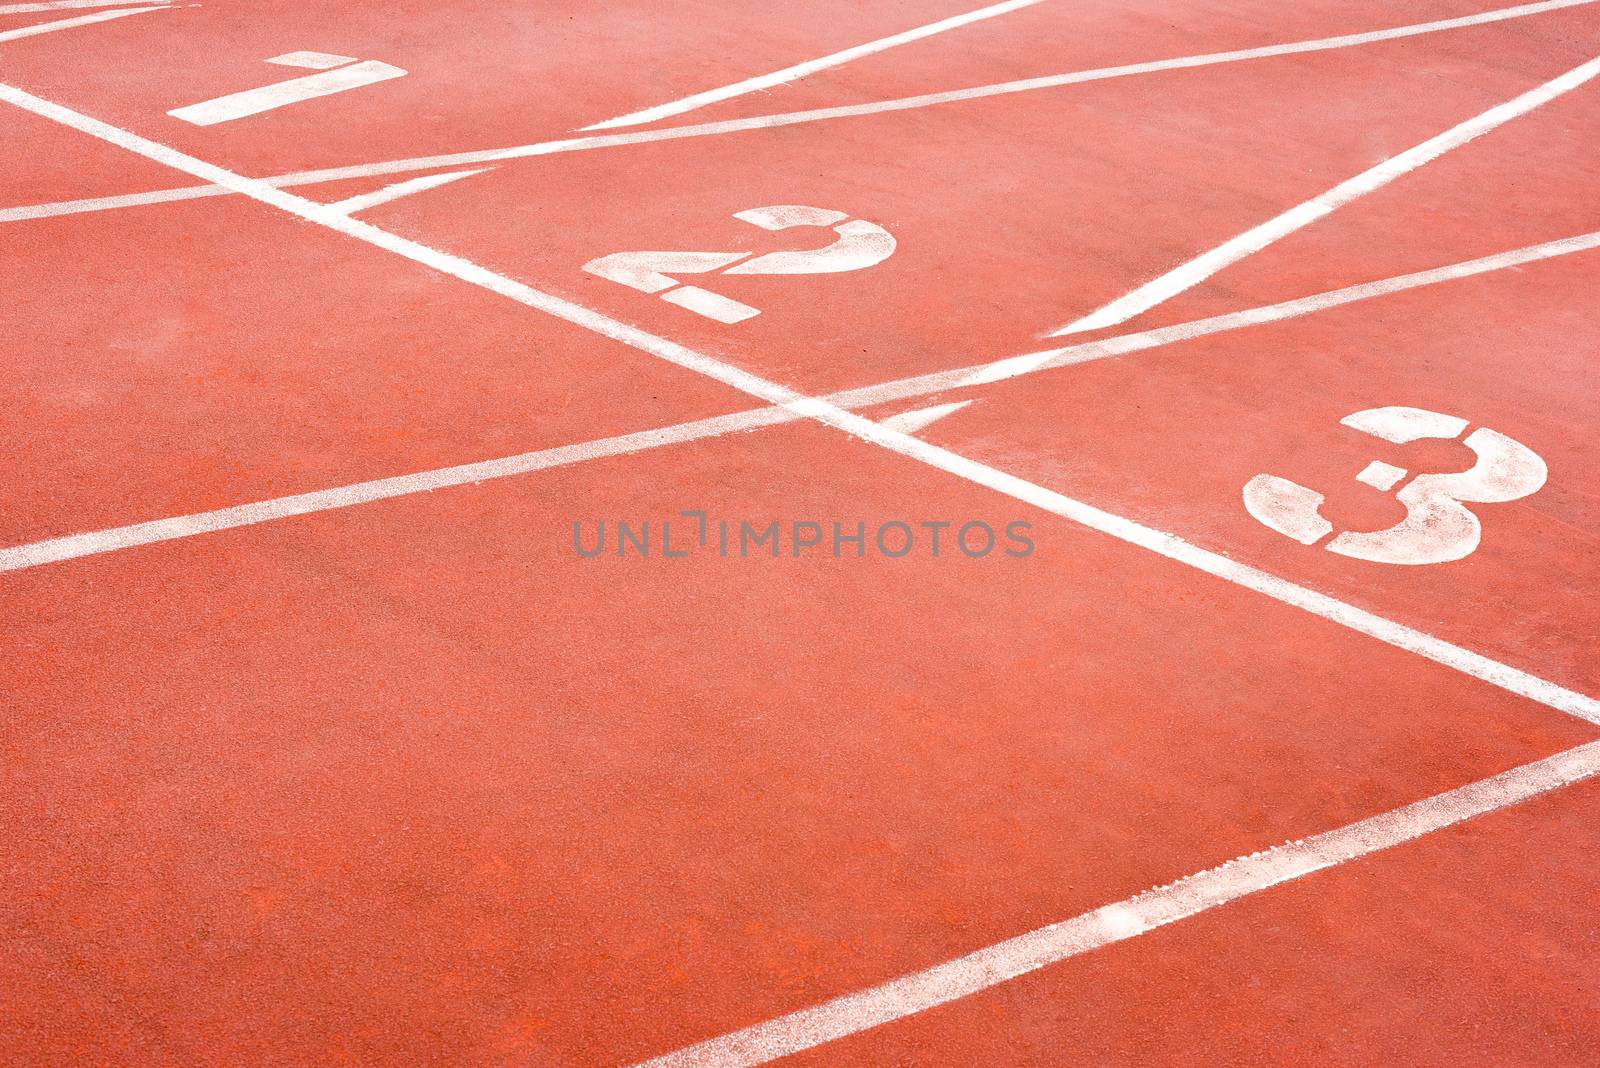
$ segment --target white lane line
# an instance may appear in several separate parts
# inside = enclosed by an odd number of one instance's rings
[[[607,457],[626,455],[676,443],[698,440],[797,420],[802,417],[781,408],[767,407],[655,429],[500,458],[380,479],[225,508],[57,538],[0,550],[0,573],[102,553],[418,493],[539,471]]]
[[[49,0],[49,2],[20,3],[0,5],[0,16],[16,14],[39,13],[61,10],[109,7],[117,6],[126,0]],[[166,4],[169,0],[153,0],[159,4]]]
[[[832,394],[828,399],[843,406],[855,408],[959,388],[992,383],[1039,371],[1115,357],[1199,337],[1294,318],[1350,303],[1600,248],[1600,230],[1588,233],[1528,246],[1454,264],[1347,287],[1282,302],[1162,327],[1003,358],[995,361],[929,373]]]
[[[880,420],[882,426],[907,434],[914,435],[936,422],[965,408],[972,404],[973,400],[969,399],[905,411]]]
[[[1445,20],[1338,37],[1084,71],[891,100],[701,124],[574,138],[506,147],[292,172],[262,179],[279,189],[339,180],[488,163],[560,153],[773,128],[910,109],[1148,73],[1346,47],[1492,23],[1600,2],[1596,0],[1546,0],[1534,3]],[[214,183],[196,186],[0,209],[0,223],[233,194],[234,190]]]
[[[1092,313],[1052,332],[1051,336],[1115,326],[1196,285],[1226,267],[1411,172],[1515,118],[1528,113],[1600,75],[1600,57],[1595,57],[1542,85],[1470,119],[1331,188],[1119,297]]]
[[[411,195],[448,184],[484,172],[492,168],[478,168],[469,170],[426,175],[387,185],[370,192],[349,197],[328,205],[330,209],[341,211],[346,214],[352,214]]]
[[[128,8],[110,11],[97,12],[86,15],[40,23],[0,32],[0,42],[6,42],[39,35],[112,20],[143,13],[170,9],[170,5],[160,5]]]
[[[0,223],[20,221],[200,199],[216,196],[232,196],[234,192],[220,186],[208,184],[169,189],[21,206],[0,210]],[[285,184],[308,184],[297,182],[290,182]]]
[[[358,62],[357,57],[353,57],[307,50],[301,50],[266,59],[265,63],[317,70],[329,70],[351,63]]]
[[[405,76],[406,70],[381,61],[369,60],[329,69],[325,67],[317,73],[258,87],[170,110],[165,114],[194,125],[207,126],[233,121],[290,105],[371,85]],[[283,64],[297,54],[291,53],[266,61]]]
[[[1015,937],[933,967],[643,1062],[635,1068],[751,1068],[970,996],[1026,974],[1145,933],[1310,874],[1362,858],[1594,777],[1600,770],[1600,742],[1593,742],[1322,834],[1255,853],[1072,918]]]
[[[0,100],[199,178],[224,185],[252,199],[398,255],[702,375],[791,412],[1075,522],[1441,664],[1510,692],[1600,724],[1600,701],[1310,589],[967,458],[852,413],[824,399],[807,396],[771,380],[551,294],[539,291],[463,258],[426,246],[281,190],[90,117],[10,85],[0,84]]]
[[[714,103],[797,80],[806,76],[905,44],[931,37],[944,32],[1035,5],[1043,0],[1008,0],[992,5],[769,73],[583,127],[584,132],[645,124],[698,109]]]
[[[802,416],[785,408],[765,407],[640,432],[234,506],[59,537],[0,549],[0,572],[23,569],[103,553],[416,493],[537,471],[797,421]],[[1356,301],[1567,254],[1600,248],[1600,231],[1444,267],[1342,289],[1282,303],[1142,332],[840,391],[823,398],[841,408],[856,409],[1168,345],[1193,338],[1283,320]],[[908,433],[923,429],[896,422],[914,413],[901,413],[882,422]],[[917,413],[949,414],[956,405],[940,405]]]

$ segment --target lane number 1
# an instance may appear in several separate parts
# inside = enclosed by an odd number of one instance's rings
[[[207,126],[228,122],[291,104],[337,93],[404,76],[409,72],[398,67],[375,60],[359,61],[351,57],[301,50],[271,58],[265,61],[277,65],[316,70],[320,73],[290,79],[171,110],[168,115],[196,125]]]

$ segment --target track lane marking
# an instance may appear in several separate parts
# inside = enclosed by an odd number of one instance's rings
[[[1595,775],[1600,769],[1600,742],[1590,744],[1306,840],[1254,855],[910,976],[659,1058],[654,1068],[751,1066],[953,1000],[1062,959],[1128,938],[1280,883],[1354,859]],[[56,105],[8,85],[0,85],[0,99],[155,160],[231,187],[254,199],[443,271],[776,403],[786,412],[816,421],[1258,592],[1558,709],[1600,724],[1600,702],[1253,568],[952,453],[605,316],[494,274],[468,261],[440,252]]]
[[[646,124],[701,108],[722,101],[795,81],[806,76],[902,45],[1038,4],[1043,0],[1007,0],[995,4],[772,72],[582,127],[585,132]]]
[[[153,6],[134,7],[108,11],[95,12],[90,14],[40,23],[0,32],[0,43],[112,20],[154,11],[170,10],[172,5],[158,4]]]
[[[247,177],[0,82],[0,100],[159,163],[230,188],[257,201],[439,271],[628,346],[845,433],[1245,588],[1561,711],[1600,725],[1600,701],[1536,676],[1123,517],[1105,511],[850,412],[826,399],[808,396],[756,374],[565,299],[525,285],[468,260],[403,237],[255,179]]]
[[[41,13],[59,10],[112,7],[121,5],[126,0],[48,0],[48,2],[19,3],[0,5],[0,16],[16,14]],[[151,0],[156,4],[166,4],[169,0]]]
[[[451,183],[486,171],[493,168],[476,168],[462,171],[435,173],[390,184],[369,192],[352,196],[327,205],[332,209],[352,214]]]
[[[1600,74],[1600,55],[1549,81],[1465,121],[1342,182],[1149,281],[1087,315],[1050,333],[1055,336],[1116,326],[1213,276],[1218,272],[1442,156],[1583,85]]]
[[[24,569],[129,548],[448,487],[523,474],[611,456],[618,456],[796,421],[802,417],[784,408],[764,407],[632,433],[216,509],[42,540],[0,549],[0,572]],[[1032,373],[1148,350],[1204,336],[1285,320],[1358,301],[1542,260],[1600,248],[1600,230],[1443,267],[1354,286],[1275,304],[1164,327],[839,391],[822,398],[835,405],[851,410],[1009,379]],[[882,421],[887,425],[912,432],[897,416]]]
[[[1591,742],[1514,769],[1327,832],[1251,854],[1064,921],[1031,931],[936,966],[639,1063],[635,1068],[752,1068],[972,995],[1056,963],[1123,941],[1293,880],[1407,843],[1432,833],[1600,775],[1600,742]]]
[[[261,179],[277,188],[494,162],[567,152],[782,127],[839,118],[854,117],[1142,74],[1346,47],[1492,23],[1600,2],[1596,0],[1544,0],[1534,3],[1445,20],[1322,39],[1069,73],[966,89],[861,104],[708,123],[540,142],[516,146],[291,172]],[[213,183],[189,187],[14,207],[0,210],[0,223],[236,194],[234,189]]]
[[[349,91],[406,76],[409,72],[392,64],[375,60],[356,61],[320,53],[298,52],[266,59],[266,63],[313,68],[316,73],[252,88],[167,111],[168,116],[199,126],[212,126],[253,116],[287,106]]]

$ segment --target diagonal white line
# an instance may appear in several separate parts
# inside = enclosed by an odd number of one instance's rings
[[[445,185],[483,172],[490,168],[477,168],[468,170],[430,174],[391,184],[370,192],[353,196],[328,204],[330,208],[341,211],[346,214],[353,214],[418,193]]]
[[[1196,285],[1221,270],[1366,195],[1515,118],[1520,117],[1600,75],[1600,57],[1596,57],[1544,84],[1507,101],[1367,170],[1241,234],[1125,294],[1079,320],[1052,332],[1053,336],[1115,326]]]
[[[1400,275],[1241,311],[1009,357],[979,364],[939,371],[834,394],[829,399],[846,406],[858,407],[941,391],[996,382],[1039,371],[1111,358],[1207,335],[1285,320],[1359,301],[1600,248],[1600,230],[1515,249],[1442,267]]]
[[[42,0],[42,2],[18,3],[0,5],[0,16],[18,14],[48,12],[58,10],[96,8],[117,6],[125,0]],[[166,3],[168,0],[155,0],[156,3]]]
[[[1043,0],[1007,0],[998,3],[776,71],[583,127],[584,132],[645,124],[698,109],[714,103],[797,80],[803,77],[899,46],[1034,5]]]
[[[1128,937],[1321,868],[1325,868],[1595,774],[1600,767],[1600,743],[1593,744],[1309,840],[1255,856],[917,974],[658,1059],[655,1065],[718,1068],[758,1064],[960,997],[1048,963]],[[1362,610],[934,446],[574,304],[527,287],[464,260],[418,244],[77,113],[10,86],[0,85],[0,99],[356,238],[361,239],[779,404],[786,412],[811,419],[1274,598],[1542,703],[1600,724],[1600,702]]]
[[[1434,832],[1594,777],[1600,770],[1600,742],[1592,742],[1515,769],[1325,833],[1243,857],[1065,921],[1043,927],[933,967],[644,1062],[635,1068],[751,1068],[966,997],[1042,968],[1119,942],[1307,875],[1386,850]]]
[[[112,20],[148,12],[171,9],[169,5],[156,5],[97,12],[86,15],[40,23],[0,32],[0,43]]]
[[[478,164],[553,154],[765,129],[911,109],[1114,78],[1354,46],[1516,19],[1566,8],[1591,5],[1600,0],[1547,0],[1455,18],[1337,37],[1083,71],[890,100],[702,124],[566,139],[515,146],[291,172],[262,180],[280,188],[347,179]],[[233,194],[234,190],[218,184],[0,209],[0,223]]]
[[[400,496],[527,473],[797,421],[801,416],[784,408],[766,407],[649,430],[449,467],[383,478],[337,487],[0,548],[0,573]],[[1600,247],[1600,231],[1434,269],[1358,285],[1285,302],[1165,327],[835,392],[823,398],[834,405],[853,410],[1145,350],[1208,335],[1293,318],[1340,305]],[[917,430],[898,424],[893,416],[884,425],[910,432]]]
[[[1388,619],[1194,545],[1179,538],[1097,508],[856,415],[824,399],[810,397],[748,371],[499,274],[463,258],[434,249],[251,178],[243,176],[8,85],[0,83],[0,100],[199,178],[226,186],[255,200],[457,278],[712,379],[781,408],[1111,536],[1457,670],[1495,686],[1600,724],[1600,701]]]

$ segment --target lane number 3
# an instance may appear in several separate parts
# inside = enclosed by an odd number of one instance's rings
[[[831,227],[836,237],[829,245],[813,250],[775,252],[749,259],[751,252],[643,251],[614,253],[586,262],[582,270],[640,291],[659,295],[664,300],[727,325],[759,315],[758,309],[696,286],[679,284],[676,275],[704,273],[721,270],[723,274],[778,275],[837,273],[862,269],[880,263],[894,252],[897,242],[887,230],[871,222],[851,219],[847,213],[801,205],[778,205],[737,212],[732,217],[770,231],[801,227]]]
[[[1405,517],[1393,527],[1373,532],[1341,532],[1325,545],[1329,552],[1378,563],[1417,565],[1459,560],[1474,551],[1480,542],[1480,520],[1464,503],[1499,503],[1526,497],[1544,486],[1548,472],[1544,460],[1529,448],[1498,432],[1480,426],[1462,441],[1477,455],[1476,463],[1465,472],[1418,474],[1397,491],[1394,498],[1407,509]],[[1275,475],[1261,474],[1251,479],[1243,489],[1244,505],[1251,515],[1270,528],[1309,546],[1333,531],[1333,526],[1317,512],[1325,495]],[[1340,420],[1342,424],[1400,445],[1425,438],[1456,439],[1469,426],[1468,420],[1418,408],[1395,406],[1360,411]],[[1354,477],[1375,489],[1387,491],[1406,479],[1406,470],[1375,460]]]

